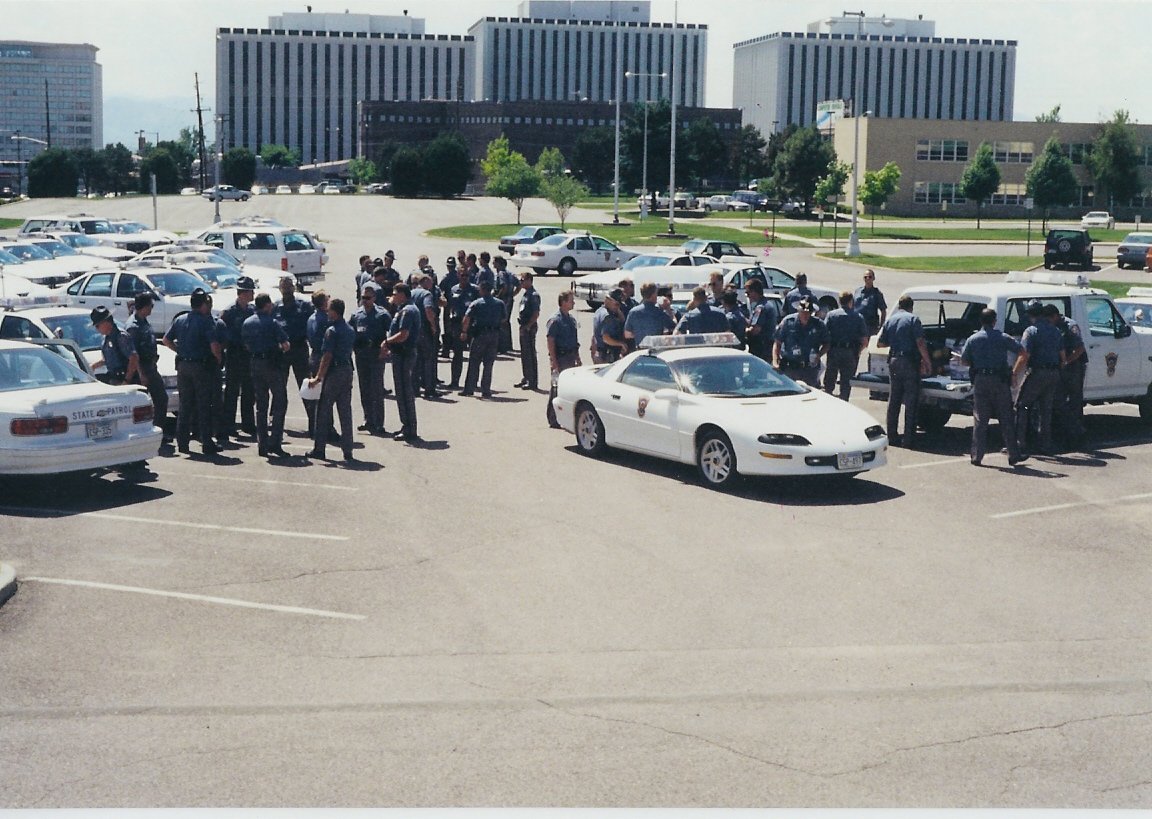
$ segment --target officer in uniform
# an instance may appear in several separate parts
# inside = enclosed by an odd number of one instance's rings
[[[107,371],[98,378],[103,382],[114,385],[121,385],[127,383],[136,383],[139,371],[139,355],[131,337],[121,330],[106,307],[100,306],[91,311],[90,316],[92,323],[103,338],[101,349],[101,359],[94,364],[93,368],[104,366]]]
[[[786,316],[794,314],[798,309],[799,302],[806,299],[815,304],[817,300],[814,294],[807,285],[807,276],[803,273],[799,273],[795,279],[795,287],[787,292],[784,298],[782,315]]]
[[[1051,431],[1052,414],[1055,395],[1060,383],[1060,370],[1066,360],[1063,339],[1059,330],[1044,318],[1044,307],[1038,302],[1032,302],[1026,312],[1032,324],[1024,330],[1021,341],[1022,349],[1013,367],[1012,374],[1019,387],[1017,402],[1017,435],[1022,451],[1031,446],[1026,443],[1032,414],[1035,413],[1038,427],[1037,450],[1043,454],[1053,454]]]
[[[455,256],[448,256],[446,260],[446,271],[439,283],[440,295],[440,305],[444,307],[439,357],[450,358],[453,347],[453,341],[454,335],[451,330],[447,302],[453,288],[460,281],[457,272],[457,262]]]
[[[513,346],[510,320],[513,309],[514,299],[518,289],[518,280],[507,268],[507,261],[501,256],[497,256],[493,259],[496,281],[495,296],[504,303],[505,311],[505,318],[501,325],[501,331],[499,339],[498,352],[502,354],[513,352]]]
[[[494,293],[496,289],[496,276],[490,265],[491,257],[489,253],[485,251],[479,255],[479,265],[473,272],[473,278],[478,287],[486,281],[489,285]],[[468,257],[469,262],[473,264],[477,261],[471,253]]]
[[[546,417],[551,428],[560,428],[552,402],[557,393],[557,377],[560,372],[568,368],[581,366],[578,336],[578,325],[571,313],[575,303],[574,293],[570,290],[561,292],[558,297],[558,311],[547,321],[546,330],[549,359],[552,374],[551,387],[547,404]]]
[[[438,312],[438,293],[432,274],[425,272],[418,275],[418,286],[411,289],[410,301],[418,311],[420,316],[420,329],[416,339],[416,359],[414,377],[414,387],[417,394],[422,393],[425,400],[436,400],[443,396],[438,390],[437,363],[437,346],[440,334]],[[394,369],[394,381],[397,376]],[[426,257],[420,257],[426,262]]]
[[[627,352],[627,343],[624,337],[624,326],[626,318],[620,305],[625,296],[620,288],[613,288],[605,297],[603,304],[593,316],[591,350],[593,363],[613,363]]]
[[[767,298],[764,294],[764,282],[758,278],[750,278],[745,284],[745,291],[748,301],[749,316],[746,337],[749,352],[768,363],[772,362],[772,352],[776,329],[780,319],[778,304],[774,299]]]
[[[321,360],[316,375],[309,379],[309,386],[322,385],[320,398],[317,404],[316,432],[313,449],[307,454],[309,458],[326,459],[326,448],[333,419],[333,406],[339,416],[341,433],[340,440],[345,462],[354,461],[351,400],[353,351],[356,333],[344,319],[345,305],[343,299],[333,298],[328,303],[328,325],[323,336]]]
[[[1000,431],[1009,455],[1009,464],[1014,466],[1023,460],[1018,443],[1011,393],[1011,371],[1008,361],[1008,355],[1019,353],[1021,348],[1019,342],[995,328],[997,313],[991,309],[984,309],[981,314],[982,329],[975,332],[965,342],[961,355],[962,362],[968,366],[973,387],[973,428],[970,459],[973,465],[980,466],[986,450],[988,422],[993,415],[998,419]]]
[[[222,451],[213,440],[212,392],[222,356],[222,351],[211,310],[211,299],[205,291],[198,288],[190,295],[191,310],[175,319],[163,339],[163,343],[177,353],[178,388],[182,408],[177,420],[177,446],[180,453],[189,453],[191,413],[194,408],[203,454],[212,455]]]
[[[380,288],[369,282],[362,291],[360,307],[347,323],[354,332],[355,365],[357,373],[364,423],[357,428],[375,434],[385,434],[384,394],[383,390],[384,362],[388,352],[382,347],[391,319],[390,313],[377,303],[380,299]]]
[[[154,299],[151,293],[138,293],[134,298],[133,311],[123,332],[132,340],[139,358],[139,366],[134,383],[146,387],[154,406],[154,422],[161,430],[165,429],[167,421],[168,395],[157,366],[158,360],[157,339],[148,319],[154,309]],[[171,443],[171,437],[164,431],[164,443]]]
[[[814,316],[815,306],[811,299],[803,299],[796,303],[796,313],[786,316],[777,328],[775,336],[774,356],[775,366],[785,375],[794,380],[818,388],[821,359],[828,351],[828,332],[823,322]]]
[[[709,287],[708,304],[713,307],[719,309],[723,312],[724,302],[724,294],[726,291],[723,272],[715,271],[709,275]]]
[[[627,313],[624,328],[625,338],[629,343],[631,349],[638,348],[643,339],[649,335],[670,334],[675,327],[675,320],[657,305],[657,285],[652,282],[645,282],[640,288],[642,302]]]
[[[1079,446],[1087,433],[1083,422],[1084,384],[1088,360],[1087,350],[1077,323],[1070,318],[1062,315],[1055,304],[1045,305],[1045,316],[1061,333],[1066,362],[1060,371],[1060,384],[1055,403],[1055,415],[1062,434],[1070,446]]]
[[[492,398],[491,385],[493,368],[497,353],[500,325],[504,318],[504,303],[492,296],[492,285],[482,279],[479,286],[480,296],[467,307],[462,324],[462,339],[470,339],[469,360],[464,389],[460,392],[460,396],[470,396],[474,394],[481,365],[484,373],[480,379],[481,398]]]
[[[536,341],[541,303],[540,296],[534,285],[534,275],[530,272],[523,272],[520,277],[520,287],[522,296],[518,315],[522,378],[515,386],[523,389],[534,390],[538,389],[538,366]]]
[[[283,448],[283,432],[288,400],[282,358],[292,349],[286,331],[273,317],[274,307],[270,294],[262,293],[255,298],[255,312],[244,321],[241,330],[241,339],[249,354],[255,395],[256,415],[255,421],[259,456],[288,457]],[[269,397],[271,397],[271,425],[269,429]]]
[[[622,312],[626,317],[633,308],[639,306],[639,302],[635,297],[635,285],[631,278],[625,278],[618,282],[617,287],[623,291],[624,297],[620,302],[620,307]]]
[[[886,418],[887,436],[891,445],[913,446],[916,432],[916,418],[921,377],[931,374],[931,364],[922,324],[919,318],[912,313],[914,302],[911,297],[904,295],[899,299],[898,308],[885,322],[880,332],[877,347],[889,349],[889,366],[890,388]],[[904,439],[897,435],[901,406],[904,410]]]
[[[378,282],[382,279],[383,283],[394,285],[401,282],[401,276],[398,270],[394,268],[393,264],[396,258],[393,250],[387,250],[384,256],[383,264],[373,271],[373,276]]]
[[[849,401],[851,389],[850,379],[854,376],[860,351],[867,343],[869,332],[865,319],[854,307],[854,297],[848,290],[839,294],[839,308],[828,313],[824,320],[829,334],[829,348],[823,384],[825,392],[833,394],[838,379],[840,384],[839,397],[845,401]]]
[[[468,343],[467,333],[464,332],[464,319],[470,304],[480,297],[479,291],[472,283],[467,267],[457,267],[458,282],[452,288],[448,297],[447,311],[450,330],[452,337],[452,352],[450,389],[459,390],[464,360],[464,353]]]
[[[739,301],[738,295],[735,290],[726,290],[723,295],[721,308],[724,313],[729,329],[738,339],[740,349],[745,349],[747,336],[748,317]]]
[[[425,320],[421,309],[413,301],[411,288],[404,283],[394,287],[392,297],[393,315],[383,349],[393,360],[393,376],[396,394],[397,410],[400,417],[401,429],[393,436],[395,440],[413,441],[418,439],[414,376]]]
[[[290,372],[295,378],[297,390],[309,375],[309,355],[307,339],[307,322],[313,311],[312,304],[307,300],[297,297],[295,291],[295,284],[292,277],[284,276],[279,283],[281,298],[275,305],[273,316],[285,331],[290,347],[282,361],[283,377],[286,385]],[[313,434],[315,401],[303,401],[308,418],[308,433]]]
[[[223,400],[224,414],[223,435],[236,435],[236,422],[237,401],[240,405],[241,429],[249,435],[255,435],[254,407],[255,403],[254,389],[249,352],[242,339],[242,327],[245,321],[255,313],[255,308],[252,304],[255,292],[255,281],[247,276],[240,276],[237,281],[237,298],[234,304],[223,311],[220,317],[227,329],[228,336],[225,349],[226,380]]]
[[[677,333],[702,333],[725,332],[729,330],[728,321],[722,310],[711,305],[709,301],[708,291],[703,287],[696,287],[693,291],[692,299],[688,309],[677,327]]]
[[[883,293],[875,285],[875,272],[871,269],[867,269],[863,276],[863,285],[855,290],[854,297],[855,309],[864,317],[869,333],[869,337],[876,335],[886,320],[887,314],[887,305]]]

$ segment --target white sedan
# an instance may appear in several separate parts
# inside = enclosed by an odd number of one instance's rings
[[[39,343],[0,340],[0,476],[40,475],[101,470],[140,463],[157,455],[163,433],[153,425],[153,407],[148,395],[135,386],[112,386],[99,382],[77,363],[78,351],[67,341]]]
[[[538,274],[544,275],[548,270],[556,269],[562,276],[571,276],[578,270],[610,270],[619,267],[639,254],[621,248],[605,238],[582,232],[556,234],[544,238],[535,243],[518,245],[513,260],[516,264],[531,268]]]
[[[1081,227],[1085,229],[1092,228],[1113,229],[1115,226],[1115,219],[1111,216],[1109,212],[1101,211],[1093,211],[1084,215],[1081,220]]]
[[[823,392],[792,381],[755,356],[732,348],[706,345],[735,340],[729,333],[656,337],[654,347],[638,350],[615,363],[561,371],[553,404],[560,426],[575,434],[578,447],[585,454],[598,455],[610,446],[695,465],[704,483],[712,488],[727,488],[741,476],[852,476],[885,465],[888,442],[883,427],[864,411]]]

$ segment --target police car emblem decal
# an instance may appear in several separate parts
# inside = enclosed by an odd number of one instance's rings
[[[1119,355],[1114,352],[1108,352],[1105,357],[1105,361],[1107,369],[1107,375],[1110,377],[1114,376]]]
[[[647,397],[641,397],[638,402],[638,406],[637,411],[639,417],[643,418],[646,412],[647,407],[650,399]]]

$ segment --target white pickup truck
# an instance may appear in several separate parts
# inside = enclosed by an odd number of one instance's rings
[[[918,416],[920,426],[929,431],[943,428],[953,413],[972,415],[972,388],[967,369],[959,359],[964,341],[980,326],[979,313],[989,306],[997,312],[997,328],[1018,339],[1029,323],[1024,311],[1032,300],[1055,305],[1079,325],[1089,357],[1083,393],[1088,404],[1129,403],[1138,405],[1142,420],[1152,421],[1152,329],[1135,327],[1127,322],[1107,292],[1088,287],[1087,277],[1077,274],[1051,273],[1010,273],[1005,282],[925,286],[904,290],[914,301],[913,312],[922,320],[933,366],[933,373],[921,380]],[[851,381],[855,389],[867,390],[873,399],[887,401],[889,389],[887,350],[878,348],[874,337],[867,350],[868,367]]]

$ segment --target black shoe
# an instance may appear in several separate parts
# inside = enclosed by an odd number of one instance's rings
[[[525,388],[528,383],[526,379],[522,379],[513,385],[516,388]]]
[[[423,396],[425,400],[437,400],[442,399],[445,395],[445,393],[439,392],[425,392]]]
[[[258,448],[258,457],[267,457],[269,452],[268,448],[261,444]]]
[[[486,399],[490,399],[493,397],[493,393],[490,391],[485,391],[481,393],[481,398]]]
[[[344,461],[347,463],[352,463],[356,461],[354,454],[350,451],[345,451],[343,454]]]
[[[273,457],[284,458],[291,457],[290,453],[286,452],[282,447],[278,446],[268,449],[268,454]]]
[[[178,444],[177,449],[179,453],[186,454],[190,454],[191,452],[189,443],[186,442]]]
[[[982,466],[982,459],[972,458],[971,457],[970,462],[973,466]]]
[[[470,397],[474,395],[474,391],[468,390],[463,390],[458,394],[463,397]]]
[[[382,389],[382,394],[386,396],[394,394],[392,390],[387,388],[386,388]]]
[[[210,456],[219,454],[224,450],[216,444],[210,442],[202,445],[202,453],[207,456]]]
[[[358,431],[370,431],[374,429],[367,424],[362,424],[356,427]]]
[[[313,449],[306,453],[305,452],[305,457],[313,459],[326,460],[326,455],[324,451]]]
[[[448,390],[456,391],[460,390],[460,385],[456,382],[451,382],[447,387]]]
[[[1008,462],[1010,466],[1014,466],[1026,460],[1028,456],[1025,454],[1021,453],[1021,455],[1017,457],[1009,457]]]
[[[550,423],[549,426],[553,429],[562,429],[561,425],[557,423]]]

